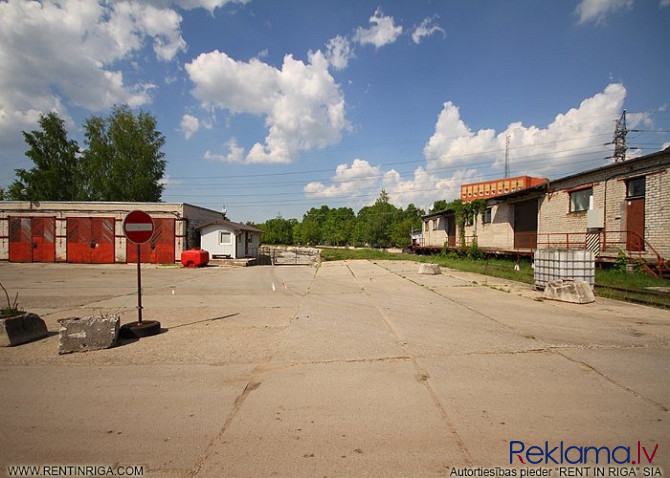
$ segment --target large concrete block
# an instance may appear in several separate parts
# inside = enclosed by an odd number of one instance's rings
[[[562,279],[556,280],[552,280],[547,283],[544,291],[543,298],[548,299],[581,304],[590,303],[596,301],[590,285],[585,281]]]
[[[60,334],[59,354],[63,354],[111,348],[117,344],[120,325],[120,317],[116,315],[79,318],[78,317],[62,319],[59,320],[60,325],[59,336]]]
[[[437,275],[441,274],[440,266],[436,264],[420,264],[419,270],[418,272],[419,274],[432,275]]]
[[[49,334],[45,322],[38,315],[31,313],[25,313],[14,317],[0,319],[0,346],[13,346],[18,345],[45,337]]]

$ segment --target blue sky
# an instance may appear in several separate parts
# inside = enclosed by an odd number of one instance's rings
[[[100,2],[92,0],[37,2],[10,0],[0,4],[0,187],[12,183],[15,168],[30,168],[21,131],[35,129],[40,114],[54,110],[67,120],[69,134],[83,146],[81,127],[86,116],[108,114],[111,105],[125,103],[153,114],[166,140],[165,201],[190,203],[216,209],[225,204],[231,220],[260,222],[278,216],[300,218],[310,207],[323,205],[359,208],[373,202],[383,187],[396,205],[427,207],[435,200],[457,198],[459,184],[502,177],[508,137],[511,175],[533,175],[554,178],[608,164],[615,121],[626,108],[629,128],[643,131],[628,134],[629,156],[648,154],[670,145],[670,0],[443,1],[291,0],[157,0]]]

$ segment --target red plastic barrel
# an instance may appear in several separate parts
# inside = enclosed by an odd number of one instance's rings
[[[196,248],[188,250],[181,253],[181,262],[184,267],[201,267],[207,265],[209,261],[209,255],[208,251]]]

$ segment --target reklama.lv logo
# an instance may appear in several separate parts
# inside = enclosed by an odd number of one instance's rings
[[[642,459],[646,459],[646,463],[652,464],[654,458],[660,444],[655,445],[650,455],[646,447],[641,445],[640,440],[633,447],[622,445],[612,448],[605,446],[578,446],[572,445],[566,446],[562,440],[559,445],[550,448],[549,442],[545,441],[544,446],[528,446],[522,441],[509,441],[509,463],[513,464],[515,455],[522,464],[550,464],[589,464],[609,464],[613,463],[631,465],[642,464]],[[634,455],[637,450],[637,456]]]

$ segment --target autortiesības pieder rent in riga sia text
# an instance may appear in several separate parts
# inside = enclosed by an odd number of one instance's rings
[[[7,476],[14,477],[44,477],[48,476],[57,477],[95,477],[108,476],[133,477],[146,476],[144,466],[126,465],[57,465],[49,464],[47,465],[8,465],[6,468]]]
[[[602,446],[579,446],[566,444],[562,441],[556,445],[547,441],[540,445],[528,445],[522,441],[509,441],[508,467],[521,465],[521,468],[491,467],[453,467],[447,476],[497,478],[504,477],[527,478],[540,477],[547,478],[636,477],[664,477],[663,468],[654,464],[654,459],[658,458],[659,444],[644,444],[640,441],[633,445],[619,445],[614,447]]]

